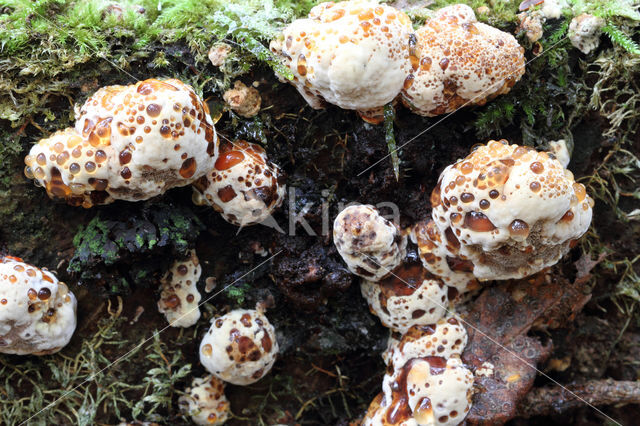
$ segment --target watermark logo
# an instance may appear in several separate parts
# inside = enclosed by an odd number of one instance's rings
[[[328,189],[321,192],[322,200],[320,204],[321,214],[321,229],[319,230],[313,228],[306,218],[309,214],[317,208],[318,202],[308,201],[302,205],[297,202],[296,187],[289,186],[287,199],[288,207],[288,217],[284,220],[280,219],[280,222],[270,215],[259,224],[271,228],[282,234],[286,234],[290,236],[302,235],[315,236],[327,236],[331,233],[333,221],[336,215],[347,207],[362,204],[354,201],[346,203],[342,201],[334,203],[331,198],[331,193]],[[373,205],[379,210],[382,217],[398,225],[400,222],[400,209],[395,203],[386,201]]]

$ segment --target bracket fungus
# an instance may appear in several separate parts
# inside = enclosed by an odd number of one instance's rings
[[[279,349],[275,334],[275,330],[261,309],[254,310],[236,309],[212,321],[212,325],[201,341],[199,352],[202,365],[212,374],[218,378],[227,382],[238,385],[246,385],[256,382],[269,372],[275,362]]]
[[[64,198],[69,204],[86,207],[110,203],[117,199],[132,201],[145,200],[160,194],[171,188],[190,184],[212,168],[217,154],[217,136],[206,105],[189,86],[176,79],[164,80],[149,79],[129,86],[110,86],[99,89],[80,109],[75,126],[58,132],[34,145],[25,160],[25,174],[45,187],[50,197]]]
[[[25,158],[25,175],[45,187],[50,198],[62,198],[72,205],[88,208],[95,205],[108,204],[118,199],[130,201],[145,200],[161,194],[170,188],[194,184],[196,203],[212,205],[229,222],[242,226],[259,223],[269,216],[282,202],[285,190],[284,175],[277,166],[269,161],[264,150],[258,145],[240,141],[220,144],[206,103],[199,98],[191,87],[176,79],[162,80],[150,79],[128,86],[110,86],[99,89],[80,109],[74,128],[67,128],[39,141]]]
[[[195,252],[195,250],[191,250],[188,259],[174,262],[170,269],[164,276],[161,281],[161,296],[158,302],[158,310],[163,313],[172,327],[189,327],[195,324],[200,317],[200,310],[198,306],[201,296],[196,286],[202,270]]]
[[[322,108],[325,101],[344,109],[357,110],[366,121],[380,122],[380,109],[398,95],[410,70],[410,42],[413,32],[411,22],[405,13],[388,5],[368,0],[353,0],[335,3],[331,2],[321,3],[310,10],[308,18],[295,20],[284,29],[280,37],[270,43],[270,50],[279,56],[294,76],[291,82],[314,109]]]
[[[337,249],[352,273],[371,281],[377,281],[386,276],[401,263],[406,253],[407,238],[402,233],[395,224],[382,217],[372,205],[354,205],[346,208],[340,212],[334,221],[333,230],[333,239]]]
[[[219,154],[211,171],[194,183],[194,203],[201,205],[211,205],[216,211],[220,212],[224,219],[233,224],[240,226],[245,226],[263,222],[277,207],[281,205],[285,194],[285,176],[278,166],[269,161],[263,148],[259,145],[240,140],[231,143],[222,140],[219,147]]]
[[[524,50],[512,35],[477,21],[473,10],[466,5],[458,4],[439,9],[415,34],[410,21],[405,13],[390,6],[367,0],[322,3],[312,9],[308,18],[296,20],[286,27],[280,37],[270,43],[271,51],[279,56],[293,74],[292,83],[313,108],[322,108],[325,101],[345,109],[357,110],[364,120],[378,125],[383,119],[382,107],[401,95],[404,104],[420,115],[431,116],[447,113],[467,104],[484,105],[489,99],[508,92],[525,72]]]
[[[591,222],[593,201],[586,193],[585,186],[574,181],[573,174],[551,155],[528,147],[508,144],[505,139],[477,146],[469,156],[449,166],[441,173],[438,183],[431,196],[433,222],[440,236],[439,241],[433,241],[445,255],[465,263],[474,276],[481,280],[520,278],[530,275],[556,263],[569,249],[572,243],[586,232]],[[424,263],[434,274],[438,274],[430,262]]]
[[[524,51],[513,36],[488,25],[478,22],[473,11],[469,6],[458,4],[439,9],[416,33],[416,59],[402,91],[402,97],[405,104],[416,113],[426,116],[433,116],[451,112],[465,105],[484,105],[487,100],[508,92],[525,72]]]
[[[73,293],[49,271],[30,265],[15,257],[9,256],[0,256],[0,353],[44,355],[57,352],[70,341],[76,326],[76,299]]]
[[[230,405],[224,393],[224,382],[210,375],[202,378],[194,378],[192,382],[191,387],[186,389],[185,395],[179,398],[179,402],[181,409],[185,414],[189,415],[194,423],[198,425],[203,425],[216,426],[224,424],[228,418],[230,413]]]

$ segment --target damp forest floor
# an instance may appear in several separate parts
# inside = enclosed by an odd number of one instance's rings
[[[566,38],[569,16],[546,21],[539,45],[532,45],[517,27],[518,2],[469,1],[481,20],[515,34],[526,50],[527,72],[511,91],[482,107],[464,109],[445,119],[419,117],[399,107],[391,127],[364,124],[355,113],[332,107],[313,111],[290,85],[279,82],[273,73],[280,68],[265,48],[280,26],[308,12],[314,1],[139,0],[114,6],[108,1],[0,0],[0,253],[13,255],[56,272],[78,297],[78,327],[69,345],[57,354],[41,357],[0,355],[0,424],[116,424],[122,421],[146,421],[170,425],[191,424],[179,411],[178,399],[193,378],[206,374],[197,357],[198,344],[212,317],[238,307],[252,308],[258,301],[274,299],[267,314],[276,328],[281,355],[270,374],[250,387],[226,386],[233,414],[230,425],[278,424],[345,425],[360,418],[380,388],[384,367],[379,355],[386,345],[387,332],[371,314],[331,242],[330,223],[343,202],[396,203],[404,226],[430,216],[429,195],[443,167],[464,156],[475,143],[499,138],[544,149],[551,140],[566,139],[573,152],[570,169],[596,200],[593,225],[581,242],[550,273],[574,280],[587,260],[600,261],[582,275],[591,297],[572,322],[538,336],[553,341],[552,357],[538,367],[559,383],[568,384],[608,378],[636,382],[640,377],[640,131],[640,84],[639,27],[626,2],[574,1],[575,11],[601,13],[614,30],[589,56],[578,52]],[[210,209],[192,205],[190,188],[177,188],[155,199],[137,203],[120,202],[87,210],[55,202],[23,175],[23,158],[35,141],[72,124],[74,107],[103,85],[128,84],[151,77],[176,77],[194,86],[208,103],[221,137],[260,143],[287,174],[288,196],[274,218],[280,228],[261,226],[238,230]],[[158,280],[170,262],[195,247],[204,269],[199,288],[206,302],[196,327],[171,329],[156,308]],[[242,118],[226,108],[221,95],[237,80],[258,88],[263,101],[260,112],[253,118]],[[510,420],[513,425],[593,425],[605,422],[585,405],[558,413]],[[618,406],[614,403],[600,408],[623,424],[633,424],[640,414],[638,405]],[[360,174],[388,153],[387,140],[392,137],[398,146],[420,135],[399,151],[398,180],[389,158]],[[210,47],[224,42],[233,48],[222,65],[215,68],[206,56]],[[439,0],[435,2],[405,2],[415,20],[423,16],[420,7],[453,3]],[[302,212],[308,228],[288,219]],[[264,265],[263,249],[278,256]],[[534,385],[541,388],[551,382],[539,376]],[[217,286],[206,294],[205,282]]]

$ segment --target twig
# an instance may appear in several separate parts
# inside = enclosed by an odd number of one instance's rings
[[[580,384],[566,385],[565,387],[591,404],[597,406],[613,404],[617,405],[634,404],[640,403],[640,382],[632,381],[616,381],[612,379],[590,381]],[[565,411],[583,406],[584,402],[576,398],[562,388],[556,386],[536,388],[529,392],[519,406],[517,416],[525,418],[536,416],[557,414]]]
[[[393,126],[395,117],[395,111],[393,105],[390,103],[384,106],[384,115],[385,137],[392,164],[394,175],[397,182],[399,179],[400,162],[397,149]]]

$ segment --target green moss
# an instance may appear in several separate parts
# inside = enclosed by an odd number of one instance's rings
[[[489,137],[499,138],[503,129],[511,125],[520,126],[522,140],[526,145],[539,146],[550,140],[565,139],[572,141],[572,131],[579,123],[587,109],[589,89],[585,80],[584,70],[580,67],[571,66],[572,59],[569,40],[557,41],[566,30],[566,24],[558,23],[556,28],[549,28],[544,33],[548,35],[540,40],[544,53],[530,62],[523,77],[510,92],[495,99],[484,108],[477,110],[477,117],[474,124],[478,138],[485,139]]]
[[[0,388],[0,421],[4,424],[15,424],[25,422],[31,425],[64,424],[93,425],[99,423],[114,423],[120,418],[138,417],[142,408],[149,419],[162,420],[164,415],[156,413],[161,403],[164,414],[171,405],[171,400],[177,397],[177,390],[186,387],[186,377],[190,372],[191,365],[184,364],[181,350],[168,347],[157,338],[147,345],[124,338],[121,330],[126,329],[124,318],[112,316],[99,320],[94,334],[85,339],[74,339],[70,345],[59,353],[51,356],[21,358],[19,363],[6,356],[0,357],[0,373],[3,378]],[[111,362],[118,358],[118,365],[111,367]],[[166,364],[165,359],[171,360],[171,364]],[[170,365],[182,365],[172,369]]]
[[[199,219],[188,208],[167,203],[152,202],[143,204],[141,209],[133,211],[117,206],[106,208],[96,215],[86,226],[79,229],[73,240],[76,250],[69,263],[68,271],[77,274],[82,281],[102,284],[111,293],[122,293],[128,291],[134,285],[146,286],[157,281],[167,268],[166,259],[184,256],[193,244],[203,226]]]
[[[106,265],[114,264],[118,257],[118,245],[109,240],[109,223],[101,219],[99,214],[91,220],[87,226],[77,232],[73,239],[73,243],[77,250],[81,252],[88,252],[95,256],[99,256]],[[68,269],[73,272],[80,272],[81,269],[79,264],[73,263]]]
[[[121,11],[106,8],[108,4],[101,0],[74,2],[50,0],[6,0],[0,14],[0,72],[6,78],[0,79],[0,92],[10,95],[0,99],[0,119],[10,120],[14,126],[19,126],[30,117],[41,114],[47,120],[55,120],[51,104],[66,98],[71,105],[79,88],[84,96],[95,89],[93,80],[113,73],[113,68],[119,69],[118,83],[137,78],[137,68],[145,75],[150,68],[157,72],[173,65],[168,56],[176,54],[179,60],[191,60],[183,57],[182,52],[172,52],[171,45],[178,44],[188,47],[193,62],[185,64],[202,70],[208,63],[207,52],[216,41],[225,40],[233,49],[224,65],[214,72],[208,71],[197,77],[193,83],[197,88],[206,82],[218,89],[227,87],[232,79],[249,71],[256,61],[266,63],[284,76],[289,76],[289,71],[276,60],[266,46],[282,26],[294,18],[307,12],[316,2],[310,1],[295,2],[286,0],[269,1],[245,0],[230,2],[219,0],[166,0],[120,1]],[[71,108],[66,108],[69,112],[66,121],[72,118]],[[143,14],[136,5],[144,7]]]
[[[232,286],[228,287],[224,292],[225,296],[237,306],[241,306],[245,301],[247,292],[252,291],[252,287],[246,283],[237,283]]]

